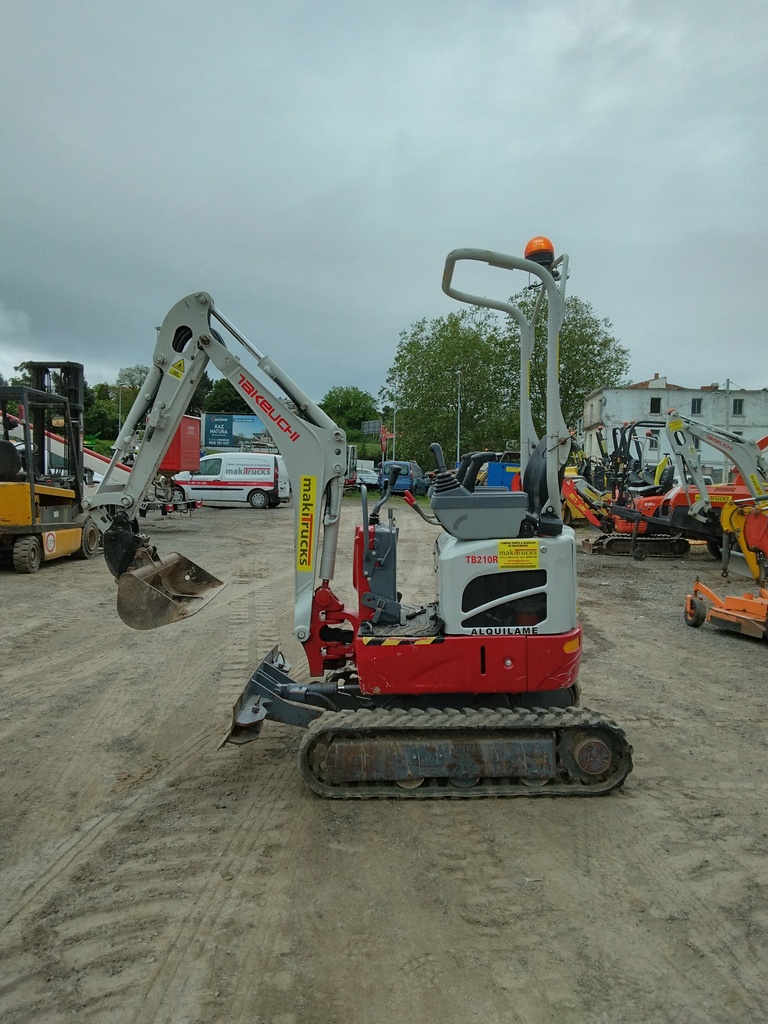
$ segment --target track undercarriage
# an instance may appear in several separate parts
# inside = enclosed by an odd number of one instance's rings
[[[559,692],[504,695],[403,698],[382,705],[360,694],[353,677],[331,679],[321,684],[298,684],[288,678],[289,667],[275,647],[260,664],[233,710],[233,723],[222,743],[244,743],[256,739],[266,718],[306,728],[299,752],[299,770],[310,788],[326,798],[355,799],[386,797],[405,799],[470,798],[497,796],[585,796],[605,794],[621,786],[632,769],[632,749],[618,725],[597,712],[577,707],[516,707],[509,704],[525,701],[528,705],[578,699],[578,686]]]
[[[632,768],[632,750],[619,726],[597,713],[580,708],[522,709],[401,709],[327,713],[312,724],[300,747],[300,770],[309,787],[326,798],[351,799],[386,797],[417,799],[517,796],[587,796],[607,793],[621,785]]]
[[[596,538],[587,538],[582,541],[582,548],[586,553],[594,554],[629,555],[641,561],[646,557],[659,557],[674,558],[683,557],[690,552],[690,541],[685,537],[663,534],[635,536],[631,534],[614,533],[601,535]]]

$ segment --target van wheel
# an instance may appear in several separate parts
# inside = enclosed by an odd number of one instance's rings
[[[184,490],[180,486],[176,485],[172,487],[171,498],[172,502],[182,502],[186,500],[186,496]]]
[[[268,496],[263,490],[258,489],[251,491],[248,497],[248,501],[251,506],[256,509],[263,509],[267,507],[268,503]]]
[[[38,571],[42,562],[43,556],[42,544],[38,535],[27,535],[18,538],[15,542],[13,549],[13,564],[16,572],[22,574],[32,574]]]

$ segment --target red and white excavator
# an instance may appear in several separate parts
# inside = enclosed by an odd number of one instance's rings
[[[188,295],[171,309],[160,328],[152,368],[118,440],[117,461],[140,424],[147,427],[129,480],[114,484],[108,471],[96,494],[88,497],[89,511],[105,532],[105,559],[118,581],[118,612],[125,623],[142,630],[197,612],[215,593],[221,581],[176,553],[162,558],[138,528],[136,511],[206,365],[213,363],[264,421],[288,468],[295,500],[295,636],[303,645],[314,682],[303,685],[291,679],[287,662],[275,647],[256,668],[234,710],[232,726],[223,742],[246,743],[271,719],[306,728],[299,755],[302,776],[314,791],[329,798],[581,795],[604,794],[621,786],[632,767],[632,750],[619,726],[601,714],[578,706],[582,630],[577,618],[576,541],[561,519],[561,481],[571,442],[559,401],[557,338],[564,316],[568,258],[556,255],[548,239],[536,238],[522,257],[475,249],[456,250],[447,257],[442,289],[452,297],[513,316],[521,330],[521,491],[475,487],[477,471],[490,453],[470,453],[457,472],[447,470],[438,444],[432,446],[437,468],[427,511],[407,497],[437,533],[426,541],[435,548],[436,593],[402,597],[397,586],[397,528],[390,501],[393,478],[373,506],[361,487],[363,523],[355,529],[352,574],[357,600],[348,608],[332,590],[347,460],[345,433],[266,355],[245,338],[204,291]],[[539,286],[539,300],[530,319],[514,304],[462,293],[451,284],[456,265],[465,259],[532,276]],[[547,309],[547,412],[545,436],[537,437],[527,396],[536,318]]]

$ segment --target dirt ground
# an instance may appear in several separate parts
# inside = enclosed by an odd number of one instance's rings
[[[270,722],[252,745],[216,750],[234,702],[261,656],[278,641],[304,679],[303,651],[292,640],[292,512],[202,508],[188,520],[151,520],[151,534],[161,553],[181,551],[229,583],[216,599],[187,622],[140,634],[121,624],[115,612],[115,586],[102,560],[52,562],[32,577],[0,572],[0,1019],[7,1024],[77,1022],[148,1024],[392,1024],[403,1020],[445,1024],[717,1024],[768,1021],[768,885],[765,746],[768,646],[756,640],[685,626],[680,609],[696,574],[722,592],[718,566],[702,552],[674,561],[579,555],[584,627],[583,702],[620,722],[634,746],[635,767],[623,790],[606,798],[326,802],[305,788],[296,768],[299,732]],[[399,513],[401,586],[406,600],[432,596],[432,529],[403,507]],[[349,598],[353,505],[342,533],[336,589]]]

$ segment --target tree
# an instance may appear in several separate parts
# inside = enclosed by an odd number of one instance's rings
[[[426,467],[433,464],[428,445],[435,440],[441,444],[448,465],[455,460],[458,441],[461,453],[474,450],[498,450],[519,444],[520,337],[516,321],[478,307],[470,307],[429,322],[423,319],[402,334],[381,398],[394,406],[389,428],[397,427],[396,452],[404,458],[414,458]],[[610,321],[597,319],[590,304],[574,296],[566,297],[566,311],[559,344],[561,404],[566,422],[574,426],[582,414],[584,398],[598,386],[621,386],[629,367],[629,353],[612,335]],[[539,434],[543,434],[546,387],[546,303],[537,320],[530,391],[534,420]],[[511,298],[530,318],[536,300],[528,290]]]
[[[564,322],[559,334],[560,388],[561,405],[566,423],[573,427],[583,414],[584,400],[589,393],[599,387],[619,387],[629,382],[627,376],[630,366],[630,353],[612,334],[612,324],[607,318],[600,320],[594,312],[591,304],[574,295],[566,297]],[[530,390],[533,419],[539,436],[545,431],[547,304],[545,297],[536,325],[536,338],[530,373]],[[515,368],[519,371],[519,330],[515,321],[509,318],[507,323],[510,346],[514,354]],[[512,300],[530,320],[536,299],[530,292],[515,295]]]
[[[382,401],[392,405],[392,417],[386,424],[391,431],[396,426],[396,455],[415,460],[426,468],[434,466],[429,447],[432,442],[440,442],[448,465],[454,463],[459,439],[461,451],[503,448],[509,438],[517,436],[518,406],[516,389],[510,385],[509,354],[501,320],[490,311],[471,307],[428,322],[423,319],[401,334],[394,361],[381,394]]]
[[[11,377],[10,382],[12,386],[32,386],[32,371],[27,361],[14,366],[15,375]]]
[[[119,419],[118,415],[117,386],[100,382],[92,386],[85,386],[84,414],[83,420],[85,434],[90,437],[99,436],[106,439],[113,439],[117,436]],[[132,398],[126,393],[123,397],[123,414],[130,406]]]
[[[244,415],[256,415],[242,396],[226,378],[221,378],[213,383],[206,396],[204,408],[206,413],[214,413]]]
[[[187,414],[195,416],[200,416],[205,409],[205,405],[207,397],[213,386],[213,382],[205,370],[197,386],[187,407]]]
[[[116,387],[130,388],[134,391],[138,391],[141,387],[149,372],[149,367],[141,364],[137,364],[133,366],[121,368],[118,373],[115,383]]]
[[[321,409],[337,423],[346,432],[348,440],[358,442],[362,440],[361,424],[365,421],[380,419],[375,398],[367,392],[353,386],[337,386],[330,389],[319,403]]]
[[[98,436],[111,441],[116,438],[118,431],[118,418],[117,409],[114,401],[95,398],[84,415],[84,431],[87,436],[92,437]]]
[[[115,394],[116,390],[115,386],[103,382],[99,382],[90,389],[93,397],[93,401],[115,401]]]

